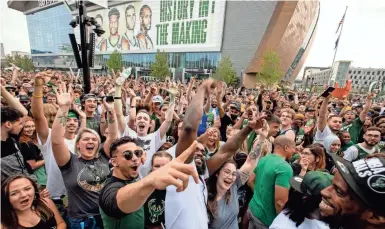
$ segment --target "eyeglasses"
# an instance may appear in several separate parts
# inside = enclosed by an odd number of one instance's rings
[[[135,156],[139,158],[142,157],[143,153],[143,150],[136,150],[132,151],[130,150],[126,150],[128,151],[124,151],[122,154],[123,156],[126,160],[130,160],[132,159],[134,154],[135,154]],[[118,156],[113,156],[116,157]]]
[[[230,170],[223,170],[223,171],[225,175],[225,177],[236,178],[237,175],[235,171],[233,174]]]

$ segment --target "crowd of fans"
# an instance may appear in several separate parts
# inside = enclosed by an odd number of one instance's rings
[[[113,229],[117,228],[136,229],[226,229],[353,228],[385,228],[385,101],[376,102],[376,95],[371,93],[365,96],[353,95],[340,99],[313,93],[282,90],[278,87],[267,90],[262,87],[255,89],[228,86],[224,82],[211,79],[199,80],[192,77],[188,82],[173,82],[169,79],[149,82],[116,72],[107,75],[91,77],[91,90],[88,94],[83,91],[81,80],[70,72],[50,71],[25,73],[14,67],[12,71],[1,71],[1,225],[6,229],[31,228]]]

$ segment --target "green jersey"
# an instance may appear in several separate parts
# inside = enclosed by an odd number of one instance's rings
[[[301,128],[297,131],[295,138],[295,141],[296,145],[299,145],[303,142],[305,134],[304,130]]]
[[[252,198],[249,204],[250,209],[254,216],[267,226],[270,226],[277,215],[275,207],[275,186],[280,186],[289,189],[290,185],[289,181],[293,175],[293,171],[289,163],[285,161],[285,159],[278,155],[274,154],[268,154],[260,160],[257,166],[254,170],[254,172],[256,175],[254,193]]]
[[[130,181],[122,180],[116,177],[112,176],[107,180],[105,185],[99,196],[99,209],[101,216],[103,222],[104,228],[113,229],[144,229],[144,210],[143,206],[136,211],[128,214],[125,213],[120,210],[117,204],[117,198],[116,200],[118,190],[128,184],[135,182],[137,180]]]
[[[160,124],[160,119],[157,117],[155,113],[152,113],[151,117],[152,118],[150,119],[155,121],[155,127],[154,132],[158,130],[160,128],[161,122]]]
[[[355,144],[357,144],[360,136],[361,130],[362,132],[363,122],[361,122],[360,118],[355,118],[352,123],[348,124],[344,123],[342,126],[341,130],[344,130],[349,132],[351,137],[351,141]]]

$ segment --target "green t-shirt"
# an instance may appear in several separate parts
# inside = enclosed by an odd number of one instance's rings
[[[281,156],[274,154],[268,154],[260,160],[257,166],[254,170],[256,176],[254,188],[254,193],[252,198],[249,204],[250,209],[254,216],[267,226],[270,226],[277,215],[275,207],[275,186],[280,186],[289,189],[290,185],[289,181],[293,175],[293,171],[289,163],[284,160]]]
[[[101,192],[99,198],[99,210],[103,222],[104,228],[113,229],[143,229],[145,224],[144,215],[144,210],[143,206],[136,211],[129,214],[122,212],[117,205],[117,201],[116,198],[118,190],[128,184],[135,182],[136,180],[131,181],[127,181],[111,176],[106,182],[105,186]]]
[[[363,125],[363,121],[362,123],[359,117],[355,119],[354,119],[352,123],[350,124],[346,124],[345,122],[342,126],[341,130],[344,130],[349,132],[351,137],[351,141],[355,144],[357,144],[359,139],[360,134],[362,130]]]
[[[304,137],[305,133],[303,129],[301,127],[296,134],[295,139],[295,141],[296,145],[300,145],[304,140]]]

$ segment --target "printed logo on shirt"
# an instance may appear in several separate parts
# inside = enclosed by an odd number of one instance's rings
[[[96,165],[98,166],[92,165],[88,165],[83,168],[79,173],[77,179],[78,185],[87,191],[98,192],[102,190],[107,179],[107,175],[109,174],[109,170],[107,165],[101,164]]]
[[[150,147],[151,139],[147,140],[143,140],[139,138],[137,138],[136,143],[136,145],[140,147],[145,151],[151,150],[150,149]]]
[[[385,194],[385,176],[383,175],[373,175],[375,176],[371,176],[368,180],[368,185],[372,191],[382,194]]]
[[[150,215],[149,220],[153,223],[157,222],[159,220],[159,216],[162,215],[165,209],[165,202],[166,201],[162,200],[160,205],[157,205],[156,203],[156,199],[150,199],[152,200],[148,201],[148,207]]]

